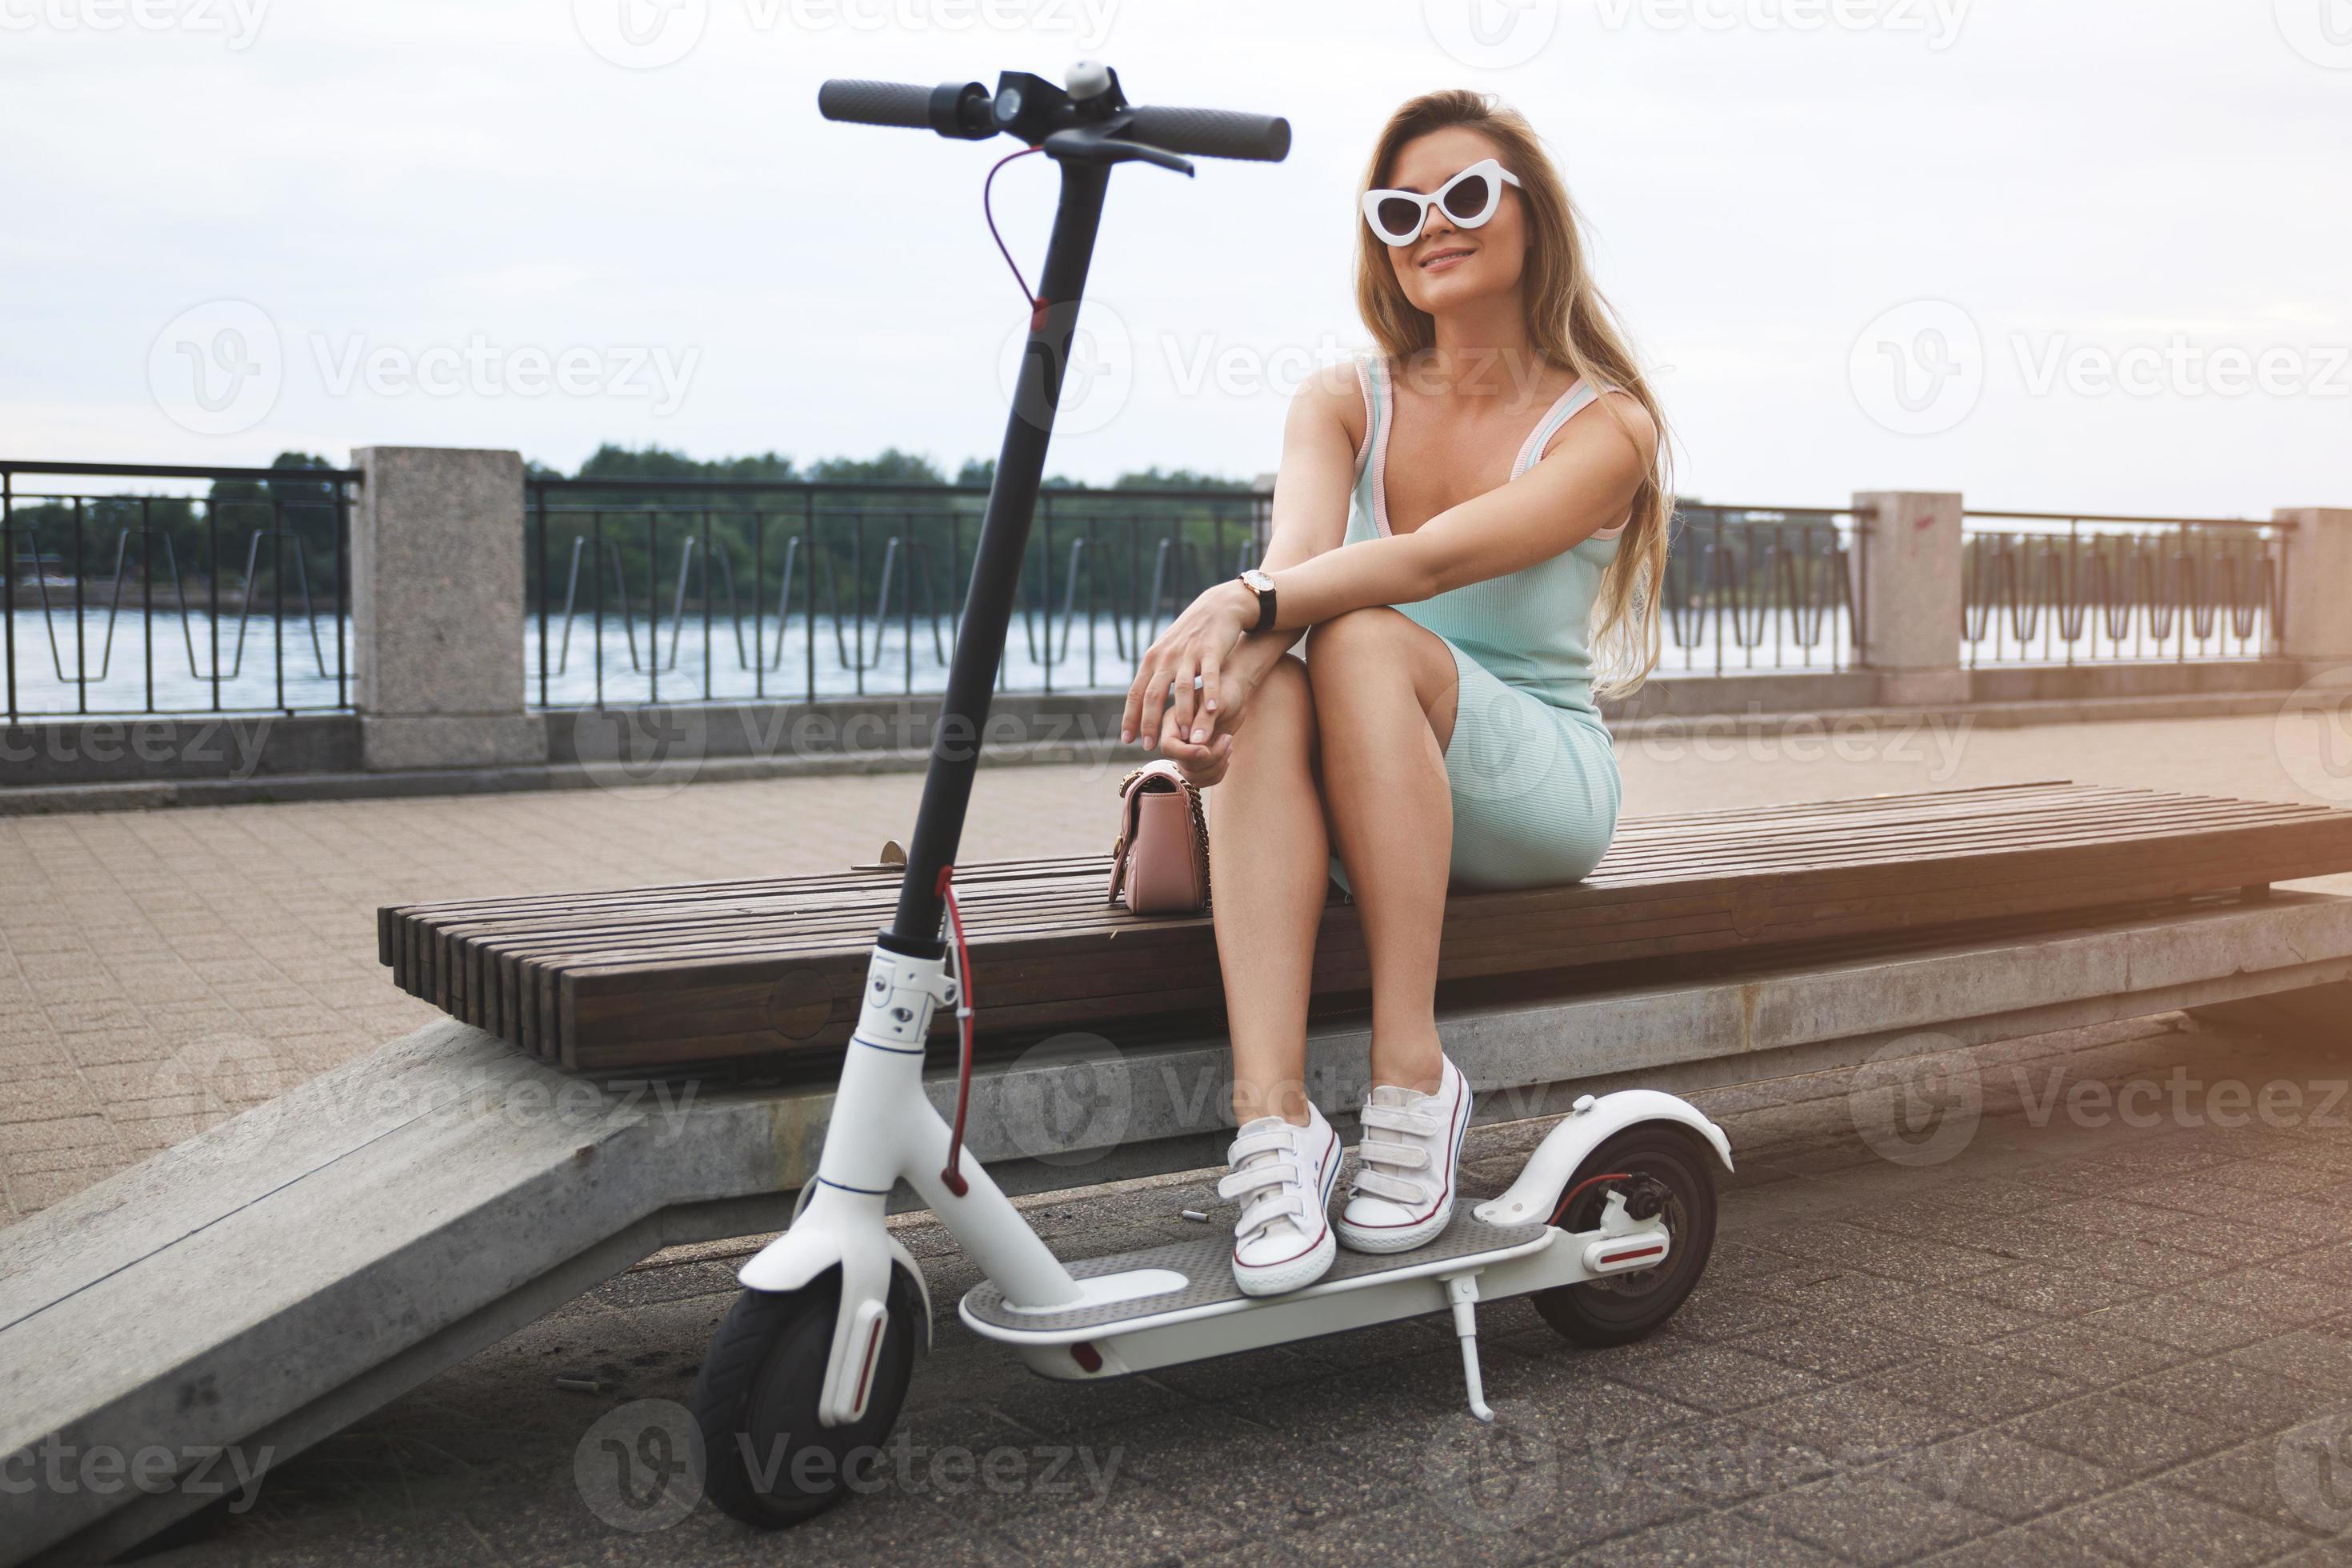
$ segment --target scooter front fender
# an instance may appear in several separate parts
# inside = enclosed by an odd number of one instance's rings
[[[1476,1218],[1496,1226],[1548,1223],[1573,1175],[1595,1149],[1615,1134],[1645,1122],[1662,1121],[1690,1129],[1717,1152],[1727,1171],[1733,1168],[1728,1139],[1720,1127],[1681,1098],[1653,1089],[1630,1089],[1598,1097],[1559,1121],[1538,1146],[1518,1177],[1504,1194],[1473,1209]]]
[[[914,1258],[886,1229],[883,1194],[858,1193],[820,1184],[787,1231],[742,1265],[737,1279],[747,1289],[775,1294],[803,1289],[829,1268],[839,1268],[841,1283],[833,1342],[817,1409],[822,1424],[835,1426],[863,1415],[876,1312],[887,1313],[893,1271],[902,1268],[914,1283],[921,1306],[925,1348],[932,1343],[933,1312],[927,1282]]]

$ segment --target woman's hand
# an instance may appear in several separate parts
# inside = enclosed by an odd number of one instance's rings
[[[1150,750],[1164,732],[1181,734],[1189,744],[1206,745],[1217,721],[1223,664],[1256,616],[1256,596],[1237,581],[1224,582],[1201,594],[1144,653],[1122,713],[1120,738],[1123,744],[1141,737]]]
[[[1163,717],[1159,750],[1164,757],[1176,763],[1188,782],[1203,790],[1222,782],[1227,770],[1234,742],[1234,731],[1224,727],[1228,722],[1237,722],[1239,715],[1229,704],[1220,711],[1218,729],[1204,744],[1192,742],[1172,710]]]

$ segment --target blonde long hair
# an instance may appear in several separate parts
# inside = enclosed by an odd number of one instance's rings
[[[1660,657],[1659,603],[1674,506],[1671,458],[1665,418],[1612,309],[1593,282],[1580,233],[1581,219],[1538,136],[1528,121],[1492,95],[1451,89],[1418,96],[1398,108],[1377,139],[1361,189],[1384,185],[1399,151],[1415,137],[1454,125],[1473,129],[1498,145],[1504,165],[1518,177],[1529,241],[1521,279],[1528,335],[1540,357],[1596,386],[1616,388],[1634,397],[1655,422],[1659,440],[1653,469],[1637,492],[1614,558],[1605,573],[1590,634],[1596,662],[1595,694],[1614,699],[1639,689]],[[1392,268],[1386,245],[1359,222],[1355,283],[1359,314],[1384,353],[1401,363],[1435,343],[1434,319],[1411,303]],[[1623,426],[1626,418],[1611,404],[1608,412]]]

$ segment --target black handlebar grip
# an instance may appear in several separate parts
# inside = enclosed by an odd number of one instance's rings
[[[1283,161],[1290,146],[1290,127],[1286,118],[1220,110],[1142,106],[1134,110],[1124,137],[1179,153],[1273,162]]]
[[[819,105],[822,115],[829,120],[919,129],[931,129],[929,108],[934,89],[930,87],[904,83],[845,79],[826,80],[820,88]]]

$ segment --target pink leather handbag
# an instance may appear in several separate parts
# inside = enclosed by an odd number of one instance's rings
[[[1120,783],[1120,830],[1114,845],[1108,898],[1139,914],[1198,913],[1210,909],[1209,848],[1200,790],[1183,777],[1176,763],[1160,758],[1132,770]]]

